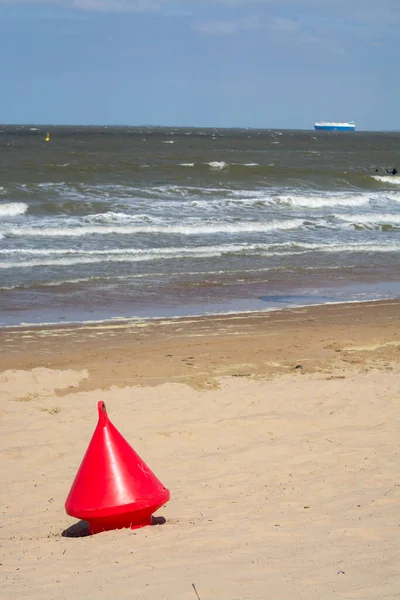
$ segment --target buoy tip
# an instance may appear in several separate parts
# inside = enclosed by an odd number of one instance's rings
[[[103,401],[99,401],[97,407],[98,407],[99,421],[103,424],[104,424],[108,421],[108,417],[105,402]]]

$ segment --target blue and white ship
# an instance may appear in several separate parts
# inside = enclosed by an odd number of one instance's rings
[[[355,131],[356,126],[354,121],[344,122],[319,121],[314,123],[314,130],[339,131]]]

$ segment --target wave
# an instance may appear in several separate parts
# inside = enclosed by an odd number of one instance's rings
[[[221,170],[226,169],[230,166],[224,161],[212,161],[207,163],[205,163],[209,165],[212,170]]]
[[[50,200],[46,201],[30,203],[29,210],[30,215],[45,218],[62,216],[63,217],[69,216],[74,217],[83,217],[88,218],[92,213],[96,214],[100,214],[104,211],[109,213],[110,203],[100,198],[96,199],[92,199],[86,196],[75,199],[58,199],[55,201]]]
[[[372,176],[372,178],[378,181],[395,185],[400,185],[400,176],[389,175],[387,176]]]
[[[20,202],[14,203],[6,203],[0,204],[0,218],[5,217],[12,217],[24,214],[28,211],[28,205],[24,203]]]
[[[132,215],[121,212],[107,211],[109,212],[89,215],[84,219],[91,223],[127,223],[138,222],[142,221],[148,224],[151,223],[158,223],[162,222],[162,218],[156,218],[144,213],[139,213]]]
[[[359,206],[378,201],[398,201],[400,197],[396,190],[386,190],[384,194],[371,191],[349,192],[331,190],[317,192],[313,189],[301,189],[294,185],[288,185],[288,181],[278,186],[277,182],[273,185],[267,181],[259,182],[256,187],[247,188],[244,182],[238,185],[231,182],[217,183],[209,180],[200,185],[192,185],[189,181],[179,184],[159,181],[118,184],[101,184],[53,182],[44,182],[37,184],[22,184],[15,188],[22,200],[28,195],[30,208],[36,213],[45,214],[46,210],[53,214],[60,212],[82,214],[91,212],[91,206],[95,210],[96,205],[111,206],[153,201],[202,200],[208,199],[253,198],[262,197],[267,201],[280,205],[314,209],[329,207],[337,205],[347,207]],[[196,162],[182,163],[182,168],[190,171],[190,177],[195,176]],[[222,171],[227,167],[225,162],[208,163],[210,170]],[[239,167],[249,174],[260,168],[248,163]]]
[[[376,226],[380,226],[384,225],[389,226],[400,226],[400,214],[396,213],[388,213],[374,214],[370,213],[368,214],[351,214],[353,215],[338,214],[332,215],[336,218],[345,222],[357,225]]]
[[[281,243],[259,244],[251,244],[247,243],[239,244],[225,244],[208,246],[186,247],[154,248],[150,249],[134,248],[114,248],[90,250],[86,249],[67,248],[63,249],[44,248],[38,249],[16,248],[8,248],[0,249],[0,255],[11,256],[64,256],[74,255],[79,256],[119,256],[124,255],[128,256],[133,255],[142,256],[147,254],[174,255],[174,256],[195,253],[201,255],[211,251],[235,254],[245,251],[251,252],[255,251],[260,252],[268,251],[274,254],[288,252],[288,251],[306,248],[306,245],[298,244],[291,242],[285,242]]]
[[[42,182],[34,185],[38,186],[37,187],[45,189],[58,189],[64,187],[66,184],[66,182]],[[29,189],[29,184],[21,184],[21,187],[24,187]]]
[[[0,286],[0,291],[8,291],[22,289],[26,290],[33,289],[61,287],[65,287],[84,284],[106,284],[118,281],[123,282],[128,282],[132,280],[141,280],[158,278],[181,277],[182,271],[167,271],[163,270],[158,272],[141,273],[118,275],[104,275],[61,279],[56,279],[48,281],[32,281],[24,283],[17,283],[9,285]],[[243,276],[243,269],[228,269],[186,271],[186,276],[204,276],[209,277],[216,276],[219,278],[223,275],[233,275],[237,273]],[[252,269],[246,269],[246,273],[256,276],[262,274],[273,271],[278,272],[282,270],[287,271],[286,267],[280,267],[272,266]],[[324,265],[324,271],[334,271],[344,268],[340,265]],[[315,271],[321,267],[309,265],[302,266],[302,271]],[[352,269],[355,265],[347,265],[346,269]],[[255,281],[260,281],[256,278]]]
[[[211,246],[162,248],[152,249],[119,249],[83,251],[74,249],[53,252],[46,250],[42,251],[44,257],[27,260],[0,261],[0,269],[28,268],[50,266],[59,267],[88,264],[133,262],[163,260],[169,260],[178,258],[199,259],[229,256],[263,256],[267,257],[278,256],[286,256],[308,254],[312,252],[338,253],[369,253],[373,252],[386,253],[398,253],[400,249],[400,244],[367,244],[359,243],[341,244],[295,243],[288,242],[281,244],[234,244]],[[56,256],[63,254],[58,258],[50,258],[51,254]]]
[[[286,204],[294,207],[311,208],[321,208],[337,206],[353,207],[366,205],[370,203],[369,197],[361,195],[332,195],[327,197],[296,195],[281,195],[274,198],[277,204]]]
[[[178,247],[151,249],[147,250],[141,249],[117,249],[105,251],[87,251],[71,250],[64,252],[65,256],[61,258],[48,258],[46,253],[44,258],[36,258],[30,260],[12,261],[0,261],[0,268],[6,269],[13,268],[26,268],[46,266],[69,266],[81,264],[91,264],[111,262],[133,262],[165,259],[186,258],[206,258],[247,253],[252,254],[258,254],[265,251],[269,248],[263,248],[257,245],[245,244],[230,244],[228,245],[191,247]]]
[[[195,196],[203,197],[214,194],[228,194],[232,190],[228,187],[181,185],[156,182],[149,184],[97,184],[92,185],[83,183],[71,184],[63,182],[57,183],[47,182],[36,184],[21,184],[18,188],[19,193],[33,195],[40,202],[48,205],[53,203],[56,208],[61,201],[66,202],[84,203],[88,205],[102,202],[135,201],[144,201],[156,199],[166,200],[178,198],[186,199]],[[192,162],[186,165],[191,166]]]
[[[152,226],[141,225],[135,226],[91,226],[71,227],[67,228],[63,227],[29,227],[9,228],[0,232],[7,236],[20,237],[79,237],[89,235],[102,235],[117,234],[121,235],[144,234],[160,234],[169,235],[173,234],[194,236],[192,235],[209,235],[219,233],[235,234],[265,232],[294,229],[300,228],[305,222],[301,219],[293,219],[284,221],[273,221],[266,223],[255,222],[228,224],[224,223],[218,224],[202,225],[198,224],[190,225],[174,225]]]
[[[365,252],[369,253],[373,252],[382,253],[396,253],[400,251],[400,244],[394,244],[358,243],[340,244],[342,243],[330,243],[326,245],[315,243],[297,243],[293,246],[300,249],[322,252],[329,253]]]
[[[345,253],[349,252],[358,253],[363,252],[398,253],[400,249],[400,243],[383,244],[354,242],[348,244],[332,243],[326,244],[288,241],[282,243],[260,244],[223,244],[206,246],[159,248],[144,249],[140,248],[110,248],[106,250],[82,250],[74,248],[69,248],[64,250],[47,248],[40,249],[12,248],[0,250],[0,257],[21,256],[23,260],[5,261],[0,261],[0,268],[38,266],[62,266],[78,264],[116,262],[129,262],[149,260],[183,258],[200,258],[232,255],[263,256],[286,256],[306,254],[312,252]],[[35,257],[27,260],[26,257]]]

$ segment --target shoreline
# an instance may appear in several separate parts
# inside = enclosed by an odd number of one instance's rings
[[[265,284],[242,285],[247,289],[240,295],[237,288],[222,296],[200,296],[195,300],[191,297],[187,297],[184,302],[173,299],[168,303],[153,302],[149,304],[144,297],[138,303],[123,305],[111,305],[107,308],[103,307],[73,306],[37,308],[26,310],[16,309],[14,305],[6,304],[0,316],[0,330],[7,329],[31,327],[76,326],[101,323],[155,321],[164,319],[195,318],[221,316],[233,314],[253,314],[328,305],[387,301],[400,299],[400,280],[388,277],[384,280],[380,279],[356,281],[349,279],[334,284],[325,282],[312,280],[303,281],[302,285],[293,285],[286,287],[275,283],[267,296],[265,292]],[[18,298],[14,299],[18,307]]]
[[[303,373],[324,372],[328,374],[350,366],[385,368],[400,356],[400,300],[329,304],[273,311],[134,321],[118,320],[98,323],[0,328],[0,370],[29,370],[41,367],[49,369],[87,369],[88,375],[79,385],[79,390],[105,389],[113,385],[131,385],[154,386],[167,381],[183,382],[194,387],[214,387],[222,376],[265,378],[297,370]]]
[[[309,308],[353,304],[367,304],[396,301],[400,301],[400,296],[385,297],[370,298],[363,300],[354,299],[336,300],[303,304],[284,305],[264,308],[228,310],[215,312],[193,313],[180,312],[179,314],[175,314],[136,316],[127,317],[125,316],[110,316],[102,318],[78,320],[78,319],[69,321],[62,318],[56,321],[30,322],[25,322],[9,324],[0,323],[0,332],[4,330],[9,331],[13,331],[29,329],[56,329],[62,327],[91,327],[96,326],[101,327],[118,326],[122,324],[127,325],[135,325],[165,321],[177,321],[183,319],[199,319],[253,316],[277,312],[293,311],[304,308]]]

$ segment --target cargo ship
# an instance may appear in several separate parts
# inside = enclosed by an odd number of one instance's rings
[[[355,131],[355,121],[343,122],[318,121],[314,123],[314,130],[339,131]]]

